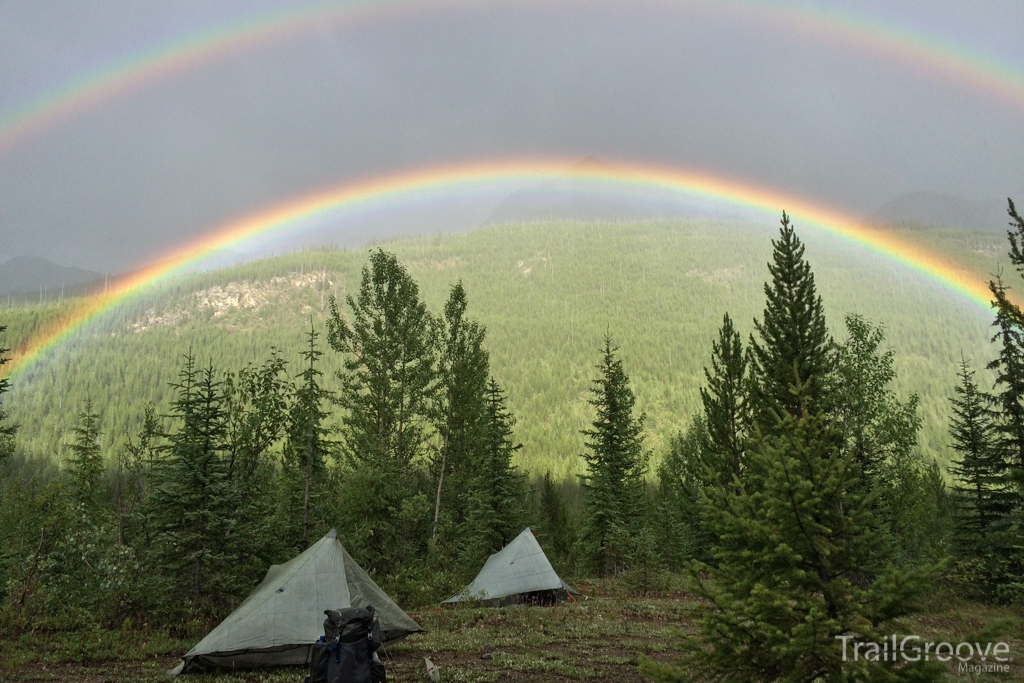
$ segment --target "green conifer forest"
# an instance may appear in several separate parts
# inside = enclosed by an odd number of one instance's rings
[[[334,529],[352,557],[392,596],[440,632],[431,646],[442,653],[477,648],[481,659],[533,672],[541,665],[497,658],[466,629],[492,627],[485,607],[431,608],[464,588],[487,559],[530,525],[559,574],[587,592],[564,606],[556,632],[618,643],[628,675],[656,681],[941,681],[951,670],[940,661],[865,658],[851,664],[837,643],[913,633],[952,600],[988,615],[1014,615],[1024,597],[1023,508],[1024,315],[1008,293],[1018,275],[991,278],[992,310],[837,238],[802,230],[784,212],[779,226],[681,221],[615,224],[536,223],[392,242],[363,251],[311,250],[159,282],[84,327],[0,385],[0,637],[0,653],[33,653],[35,634],[133,643],[140,623],[165,644],[165,655],[201,637],[242,602],[268,572]],[[71,300],[6,308],[4,360],[76,304]],[[935,232],[934,247],[979,273],[988,266],[989,236]],[[602,632],[596,625],[609,604],[617,619],[672,623],[656,637]],[[1014,621],[968,617],[976,639],[1019,637]],[[1010,203],[1009,263],[1024,269],[1024,222]]]

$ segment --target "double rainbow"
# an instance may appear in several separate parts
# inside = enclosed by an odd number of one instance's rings
[[[260,239],[288,235],[360,212],[382,210],[402,205],[461,196],[487,195],[508,186],[570,181],[597,193],[630,193],[674,197],[688,203],[697,200],[779,215],[783,209],[789,212],[800,229],[820,229],[876,253],[935,282],[982,309],[989,310],[989,294],[984,283],[955,264],[885,230],[872,228],[832,209],[805,200],[696,171],[673,168],[621,164],[616,166],[572,165],[564,160],[524,160],[435,167],[339,186],[282,203],[223,226],[125,278],[112,283],[105,293],[88,298],[83,304],[20,349],[5,369],[15,373],[44,358],[53,349],[92,321],[153,284],[199,265],[203,260],[223,250],[242,248]]]
[[[0,152],[80,112],[102,105],[113,98],[216,59],[286,41],[326,26],[352,25],[361,21],[378,22],[418,12],[449,8],[479,7],[503,4],[478,0],[343,0],[263,14],[170,41],[79,77],[29,101],[0,117]],[[669,11],[705,14],[755,25],[761,30],[795,33],[871,56],[881,56],[1000,99],[1024,111],[1024,70],[965,48],[956,43],[889,24],[876,17],[831,11],[825,14],[807,6],[789,6],[749,0],[648,0],[648,5]],[[605,0],[589,0],[578,8],[590,12],[622,5]],[[516,0],[515,7],[522,7],[528,0]],[[548,4],[532,0],[540,8]]]

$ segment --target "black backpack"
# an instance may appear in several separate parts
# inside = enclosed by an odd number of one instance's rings
[[[311,650],[308,683],[385,683],[386,677],[383,665],[373,655],[380,646],[379,627],[372,605],[365,608],[352,608],[325,611],[327,618],[324,623],[324,640],[314,644]]]

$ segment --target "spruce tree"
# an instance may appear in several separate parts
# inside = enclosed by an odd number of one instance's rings
[[[791,390],[795,384],[806,385],[805,400],[812,414],[829,409],[829,379],[834,367],[834,345],[827,329],[822,301],[816,290],[814,276],[809,263],[804,258],[804,246],[795,233],[787,214],[783,211],[779,239],[773,241],[773,260],[768,266],[772,281],[765,283],[766,306],[761,321],[754,321],[757,338],[751,335],[752,408],[756,425],[764,431],[774,430],[779,413],[799,414],[801,408]]]
[[[996,318],[992,325],[998,328],[992,339],[1000,346],[999,357],[987,366],[997,371],[996,386],[1001,388],[996,395],[999,412],[998,431],[1000,435],[1000,445],[1006,449],[1011,466],[1019,470],[1024,470],[1024,312],[1009,299],[1008,290],[999,276],[988,284],[994,300],[992,304],[996,311]],[[1006,231],[1011,246],[1008,255],[1019,274],[1024,278],[1024,220],[1017,210],[1012,199],[1008,199],[1008,211],[1011,230]]]
[[[730,316],[725,314],[718,341],[713,342],[711,370],[703,369],[707,385],[700,390],[710,444],[722,461],[723,467],[716,468],[723,475],[740,479],[743,473],[743,462],[751,421],[747,370],[748,358],[744,355],[740,335],[734,328]]]
[[[986,366],[996,372],[994,401],[997,411],[996,431],[997,435],[997,447],[1001,449],[1010,466],[1016,469],[1024,469],[1024,316],[1018,307],[1009,299],[1008,289],[999,277],[989,283],[996,315],[993,324],[997,329],[992,338],[999,350],[999,356]]]
[[[230,528],[230,511],[235,502],[228,474],[226,413],[223,405],[222,384],[217,379],[212,365],[202,371],[196,369],[191,351],[186,357],[177,382],[171,385],[177,394],[168,417],[174,422],[174,429],[166,438],[168,442],[163,464],[154,471],[154,486],[150,496],[151,518],[159,534],[155,560],[170,576],[174,598],[188,600],[195,612],[209,611],[224,603],[220,584],[221,572],[229,558],[226,552],[226,541]]]
[[[610,337],[606,337],[602,359],[597,368],[599,375],[593,382],[594,387],[589,403],[597,412],[591,428],[584,430],[586,452],[582,454],[588,469],[582,480],[585,494],[582,535],[583,551],[592,569],[600,576],[614,575],[625,569],[629,550],[621,544],[642,522],[648,454],[643,449],[643,415],[634,415],[635,399],[621,361],[614,356],[618,347],[613,347]]]
[[[69,445],[70,455],[68,459],[76,501],[91,513],[98,512],[103,483],[104,465],[103,457],[99,441],[99,416],[95,413],[92,398],[87,398],[83,412],[78,413],[78,422],[74,430],[74,439]]]
[[[521,446],[513,440],[514,417],[506,408],[504,392],[492,377],[486,387],[483,440],[473,462],[474,476],[469,490],[464,494],[467,509],[466,518],[459,531],[459,536],[463,539],[462,564],[468,568],[474,568],[489,555],[498,551],[522,531],[522,516],[523,476],[512,463],[512,459]]]
[[[314,510],[318,508],[326,472],[326,460],[331,451],[332,444],[328,438],[329,430],[324,424],[328,414],[324,404],[332,398],[332,394],[322,386],[322,372],[317,366],[322,354],[317,345],[318,336],[311,319],[306,348],[302,353],[304,368],[298,377],[299,383],[288,413],[283,461],[286,481],[296,485],[287,493],[289,506],[301,510],[301,535],[289,529],[287,533],[295,539],[292,545],[298,550],[303,550],[309,545],[310,533]]]
[[[953,449],[958,455],[949,469],[956,481],[954,488],[958,495],[960,506],[958,520],[968,547],[982,546],[993,527],[1005,519],[1012,509],[1014,501],[1014,492],[1008,488],[1010,483],[1006,479],[1006,463],[999,449],[994,447],[993,416],[990,406],[991,400],[978,386],[966,361],[962,358],[958,374],[959,384],[954,388],[955,396],[951,398],[952,410],[950,433]]]
[[[1011,228],[1007,233],[1010,244],[1009,258],[1016,268],[1019,273],[1024,277],[1024,219],[1017,210],[1012,199],[1008,198],[1008,208],[1007,212],[1011,220],[1009,224]]]
[[[807,385],[796,384],[793,395],[802,407],[797,415],[786,413],[771,434],[763,436],[748,454],[748,474],[739,491],[720,484],[707,490],[702,500],[703,513],[715,535],[714,564],[693,563],[689,571],[691,591],[709,602],[700,625],[701,638],[688,641],[688,659],[682,669],[643,661],[641,670],[659,680],[802,681],[829,680],[928,680],[927,672],[908,668],[896,669],[890,662],[842,661],[841,635],[878,642],[891,631],[890,621],[911,611],[912,598],[926,588],[927,570],[893,570],[877,550],[886,547],[872,517],[871,505],[859,483],[859,467],[852,453],[842,448],[843,437],[832,420],[822,412],[809,413]]]
[[[473,474],[472,469],[474,451],[483,446],[484,431],[487,427],[489,356],[482,346],[486,331],[477,321],[466,319],[467,296],[460,280],[451,289],[438,330],[438,376],[439,380],[438,403],[435,414],[436,429],[441,438],[437,468],[437,477],[432,538],[436,540],[444,500],[453,524],[461,523],[462,518],[454,509],[465,492]]]

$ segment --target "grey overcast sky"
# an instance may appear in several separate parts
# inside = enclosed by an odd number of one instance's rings
[[[90,103],[0,147],[0,258],[36,254],[63,263],[112,273],[136,267],[230,220],[322,187],[435,164],[541,156],[682,166],[772,188],[863,216],[907,191],[936,191],[972,200],[1024,195],[1024,7],[1019,0],[928,0],[767,3],[692,3],[685,0],[386,3],[355,21],[330,22],[190,64]],[[158,48],[297,6],[271,0],[61,0],[0,0],[0,133],[26,107],[84,78]],[[853,22],[985,59],[1003,69],[995,88],[827,34],[798,29],[791,15]],[[370,220],[360,225],[361,238],[389,228]],[[452,221],[474,220],[452,206]]]

